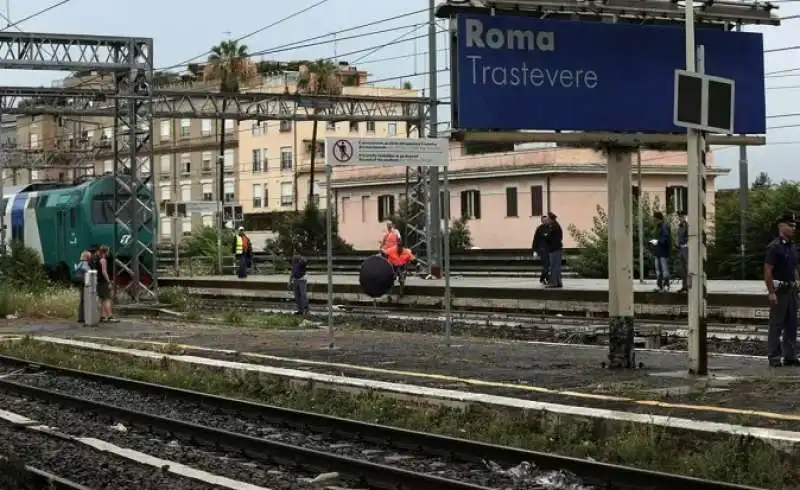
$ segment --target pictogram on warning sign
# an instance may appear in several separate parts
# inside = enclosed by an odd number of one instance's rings
[[[353,156],[353,147],[349,140],[339,140],[334,143],[333,151],[333,155],[336,160],[341,163],[345,163],[350,161]]]

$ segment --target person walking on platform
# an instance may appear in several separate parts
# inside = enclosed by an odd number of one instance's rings
[[[546,240],[549,265],[549,272],[547,288],[563,288],[561,273],[562,269],[563,239],[563,231],[557,220],[557,216],[553,212],[548,212],[547,217],[547,223],[549,227],[549,233]]]
[[[294,254],[292,262],[292,270],[290,280],[290,285],[292,289],[297,309],[294,315],[304,315],[308,313],[309,307],[307,277],[307,262],[298,252]]]
[[[770,307],[768,334],[768,359],[770,367],[791,366],[800,365],[796,351],[798,318],[798,258],[796,246],[792,240],[796,224],[794,213],[784,213],[778,220],[778,236],[767,247],[764,268],[764,280],[767,288]]]
[[[688,291],[688,236],[689,230],[687,220],[687,214],[685,210],[681,210],[678,214],[679,220],[677,231],[677,246],[679,254],[680,271],[682,284],[679,293],[684,293]]]
[[[653,216],[656,222],[655,238],[651,242],[653,246],[653,253],[655,261],[655,267],[657,279],[657,292],[669,291],[670,283],[669,262],[671,243],[671,231],[669,225],[665,223],[663,214],[660,212],[655,212]]]
[[[247,277],[249,258],[252,254],[252,245],[249,238],[245,233],[244,227],[239,227],[234,241],[233,252],[235,257],[235,261],[238,271],[238,277],[242,279]]]
[[[547,248],[547,242],[550,233],[550,229],[547,216],[541,216],[541,225],[538,225],[535,231],[532,243],[532,248],[535,254],[539,256],[541,261],[541,272],[539,282],[546,285],[549,281],[550,264],[549,263],[549,251]]]

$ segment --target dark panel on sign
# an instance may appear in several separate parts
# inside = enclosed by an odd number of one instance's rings
[[[671,26],[578,22],[500,15],[462,14],[457,16],[458,36],[453,75],[457,75],[455,128],[467,130],[540,130],[681,133],[686,131],[674,125],[674,94],[675,68],[685,66],[684,26]],[[704,46],[706,71],[709,75],[732,79],[736,85],[736,134],[764,134],[766,125],[765,109],[763,36],[759,33],[727,32],[716,29],[697,28],[696,43]]]
[[[702,92],[703,80],[698,77],[686,75],[680,75],[678,78],[678,91],[677,98],[678,110],[677,119],[681,122],[699,125],[702,124]]]
[[[713,80],[709,80],[708,85],[708,126],[716,128],[731,130],[730,126],[732,113],[732,107],[731,105],[733,93],[733,88],[731,84]]]

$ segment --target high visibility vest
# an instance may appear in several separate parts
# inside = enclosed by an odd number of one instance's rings
[[[244,249],[244,241],[241,235],[237,235],[236,238],[236,254],[242,254]]]

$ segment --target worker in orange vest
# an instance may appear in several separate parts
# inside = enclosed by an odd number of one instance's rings
[[[391,221],[386,222],[386,231],[384,234],[380,243],[380,251],[384,256],[388,256],[391,251],[396,248],[400,242],[401,238],[400,232],[396,229]]]
[[[405,277],[405,268],[409,263],[413,262],[416,258],[410,249],[403,247],[399,241],[395,247],[386,251],[386,258],[395,270],[395,276],[403,281]]]
[[[239,226],[237,236],[236,234],[233,250],[237,266],[238,266],[238,278],[246,278],[252,255],[252,245],[250,240],[245,233],[244,228]]]

